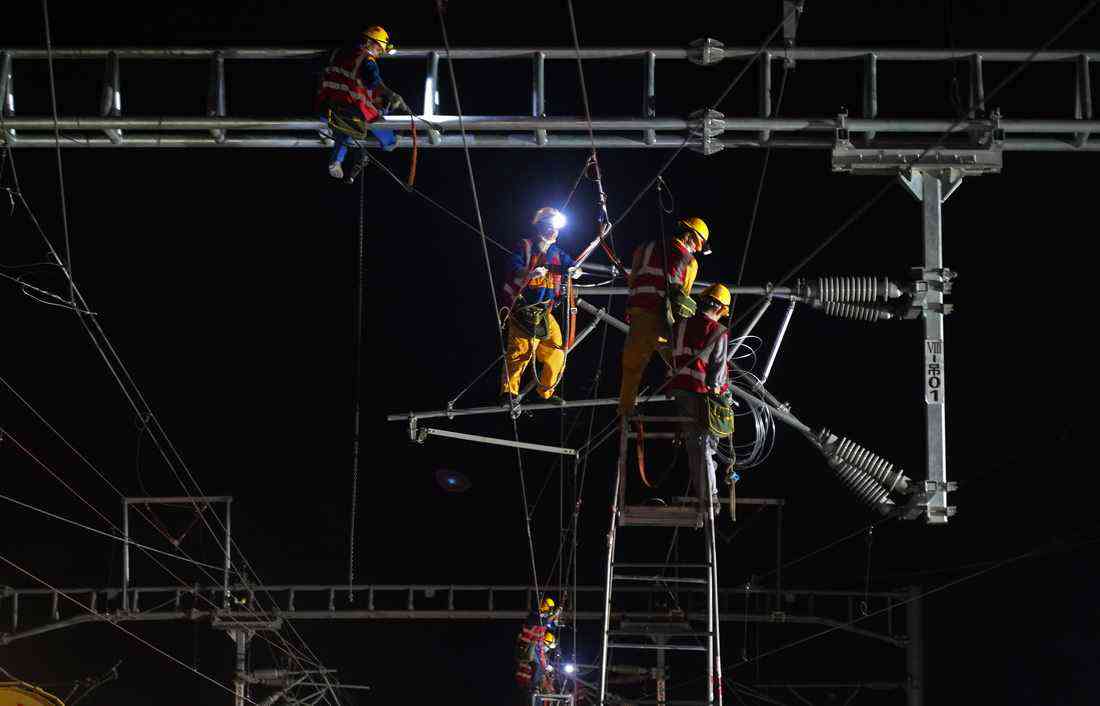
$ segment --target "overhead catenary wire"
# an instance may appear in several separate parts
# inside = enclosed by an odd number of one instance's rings
[[[450,79],[453,92],[469,182],[477,220],[495,320],[500,310],[496,295],[495,284],[488,252],[487,237],[481,212],[477,188],[464,121],[457,80],[446,26],[444,0],[435,0],[443,40],[446,48]],[[521,490],[521,498],[523,505],[533,584],[537,594],[541,594],[536,560],[533,533],[527,495],[527,490],[521,450],[517,447],[515,451]],[[509,376],[507,350],[505,344],[503,331],[498,327],[498,337],[505,368],[505,374]],[[510,414],[514,438],[519,441],[518,425],[514,416]]]

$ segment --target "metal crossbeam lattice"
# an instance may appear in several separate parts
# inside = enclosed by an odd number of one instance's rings
[[[702,117],[658,116],[656,62],[688,62],[704,66],[751,59],[757,50],[750,47],[726,47],[714,40],[701,40],[683,48],[581,48],[579,57],[589,61],[640,62],[642,110],[631,106],[616,117],[595,119],[592,124],[596,148],[676,149],[688,138],[689,146],[709,154],[726,147],[832,149],[840,133],[857,137],[862,145],[889,149],[930,144],[948,130],[956,134],[941,151],[948,154],[996,131],[1005,136],[999,147],[1006,151],[1100,151],[1100,145],[1088,136],[1100,130],[1100,121],[1093,120],[1089,65],[1100,58],[1098,51],[1046,51],[1029,58],[1029,52],[998,50],[933,50],[862,48],[778,47],[761,55],[758,108],[752,116],[726,116],[716,112]],[[260,118],[227,116],[226,62],[233,66],[248,62],[320,62],[326,53],[316,48],[56,48],[52,58],[61,62],[104,62],[105,76],[100,110],[59,119],[62,147],[188,148],[193,147],[256,148],[325,148],[332,142],[318,133],[324,123],[312,116]],[[453,59],[473,62],[479,70],[489,62],[528,59],[532,62],[531,115],[472,115],[463,117],[471,148],[591,149],[584,116],[546,116],[547,91],[546,62],[577,60],[574,48],[455,48]],[[968,119],[956,125],[952,119],[879,118],[878,88],[883,64],[941,64],[945,61],[963,62],[971,74]],[[771,70],[776,62],[826,62],[845,72],[857,71],[864,90],[861,117],[772,117]],[[998,119],[987,116],[982,71],[987,64],[1018,65],[1029,59],[1034,62],[1064,64],[1075,92],[1066,98],[1064,119]],[[207,63],[209,75],[205,116],[123,116],[119,63],[160,62]],[[18,147],[52,147],[54,122],[50,116],[22,116],[15,114],[15,77],[21,65],[46,59],[46,50],[26,48],[0,49],[0,95],[8,140]],[[444,128],[457,126],[457,116],[440,115],[439,61],[449,53],[441,48],[399,49],[387,62],[425,61],[422,114]],[[424,148],[461,148],[459,134],[431,135]],[[407,119],[397,116],[386,119],[387,127],[406,134],[410,127]],[[401,134],[398,145],[411,146],[410,136]]]

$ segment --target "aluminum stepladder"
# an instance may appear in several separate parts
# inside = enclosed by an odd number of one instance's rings
[[[636,415],[621,421],[619,451],[608,538],[600,674],[599,706],[613,706],[620,701],[606,692],[610,650],[657,650],[659,664],[663,665],[665,651],[706,652],[706,699],[698,701],[667,701],[662,687],[658,689],[658,700],[646,702],[630,698],[630,704],[704,704],[708,706],[723,705],[715,526],[714,508],[710,503],[675,506],[626,505],[626,487],[628,475],[629,441],[638,437],[631,429],[631,422],[680,424],[695,421],[685,417],[651,416]],[[707,611],[705,632],[693,631],[686,622],[663,622],[630,625],[622,621],[618,630],[612,630],[612,601],[616,586],[624,583],[681,584],[705,585]],[[667,564],[664,557],[659,557],[659,563],[615,563],[619,529],[628,527],[702,528],[705,545],[705,561],[701,564]],[[667,569],[704,571],[704,576],[662,576]],[[670,440],[678,437],[676,433],[645,434],[645,439]],[[644,638],[651,638],[653,643],[644,642]],[[708,488],[708,498],[715,489]]]

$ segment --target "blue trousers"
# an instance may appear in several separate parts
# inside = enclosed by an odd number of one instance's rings
[[[343,163],[349,149],[353,150],[356,163],[363,158],[356,146],[356,141],[350,136],[335,129],[330,124],[329,128],[334,138],[334,144],[330,154],[330,163]],[[369,128],[371,132],[383,150],[388,152],[396,148],[397,140],[394,131],[381,128]]]

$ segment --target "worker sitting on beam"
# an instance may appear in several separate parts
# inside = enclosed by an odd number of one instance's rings
[[[564,400],[554,393],[564,371],[565,361],[562,332],[551,310],[561,294],[563,274],[568,277],[575,260],[555,244],[559,234],[566,222],[565,215],[553,207],[544,207],[537,211],[532,221],[536,231],[535,237],[521,240],[512,254],[510,270],[501,293],[502,307],[502,324],[506,323],[506,351],[502,376],[500,404],[511,404],[518,395],[520,379],[533,357],[540,366],[536,391],[541,398],[555,404],[564,404]],[[572,272],[572,277],[580,274],[578,270]]]
[[[385,151],[396,149],[397,139],[394,132],[371,124],[385,114],[394,110],[408,110],[403,99],[383,83],[377,61],[383,56],[394,52],[395,48],[386,29],[374,25],[363,32],[356,42],[346,47],[333,51],[328,60],[316,98],[316,109],[325,118],[333,135],[334,143],[328,165],[329,176],[352,184],[361,170],[365,157],[356,144],[371,134]],[[342,164],[350,147],[354,147],[355,165],[346,179]]]
[[[619,404],[619,413],[626,417],[633,413],[639,386],[646,367],[658,344],[667,344],[671,325],[694,314],[694,301],[689,297],[699,268],[695,254],[708,254],[709,227],[700,217],[680,219],[676,224],[680,230],[674,237],[664,241],[651,241],[640,246],[634,251],[628,285],[627,316],[630,326],[622,356],[622,375]]]
[[[715,457],[719,436],[729,436],[734,429],[728,389],[728,337],[718,320],[729,315],[731,296],[729,289],[721,284],[713,284],[700,294],[697,313],[690,318],[679,322],[672,331],[673,356],[671,376],[667,388],[676,400],[679,414],[693,421],[683,422],[691,480],[700,501],[700,510],[705,511],[709,501],[717,517],[721,506],[718,499],[716,478],[717,464]]]

